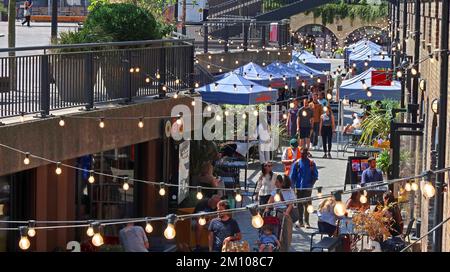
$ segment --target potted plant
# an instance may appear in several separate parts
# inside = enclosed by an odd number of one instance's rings
[[[76,103],[85,103],[87,100],[85,81],[86,74],[85,71],[85,54],[82,52],[90,49],[78,48],[57,49],[55,54],[50,56],[51,72],[59,95],[62,101]],[[69,31],[67,32],[62,32],[58,40],[58,44],[65,45],[88,43],[93,41],[85,31]],[[98,65],[94,63],[93,71],[91,75],[95,82],[97,77]]]
[[[355,213],[352,218],[354,225],[354,229],[356,233],[363,233],[367,234],[371,241],[371,246],[374,251],[381,251],[381,243],[391,236],[389,229],[389,219],[385,215],[385,211],[383,207],[379,207],[375,210],[370,210],[366,212],[359,213]]]
[[[109,3],[105,1],[96,1],[89,7],[90,12],[85,22],[84,29],[89,32],[97,33],[99,32],[108,37],[114,42],[148,40],[158,39],[162,37],[158,27],[160,27],[151,13],[143,8],[130,3]],[[116,47],[114,52],[107,52],[100,58],[102,78],[109,98],[114,99],[128,96],[124,91],[131,87],[131,95],[134,96],[140,86],[145,83],[143,73],[152,74],[157,66],[149,54],[140,54],[140,49],[128,54],[125,50],[133,47]],[[127,83],[126,78],[128,71],[127,67],[138,67],[141,71],[131,81],[130,86],[126,86]],[[140,48],[136,46],[133,48]]]

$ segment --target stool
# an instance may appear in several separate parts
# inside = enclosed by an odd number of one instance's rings
[[[336,248],[340,245],[341,241],[340,238],[336,237],[324,237],[320,242],[316,244],[311,248],[311,252],[317,251],[326,252],[336,251]]]

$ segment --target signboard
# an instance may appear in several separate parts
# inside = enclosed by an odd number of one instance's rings
[[[372,71],[371,78],[372,76],[372,86],[391,86],[392,76],[389,75],[391,74],[385,71],[377,70],[376,71]]]
[[[278,23],[271,23],[270,26],[270,30],[269,41],[272,42],[277,42],[278,40]]]
[[[352,188],[356,185],[360,184],[361,180],[361,175],[363,171],[369,167],[368,160],[369,156],[349,156],[348,159],[347,164],[346,179],[345,177],[344,191],[347,184],[350,184]]]
[[[204,11],[206,4],[207,0],[186,0],[186,22],[200,22],[204,21]],[[178,1],[178,21],[182,21],[183,11],[182,13],[183,7],[183,1]]]
[[[178,193],[178,204],[179,204],[188,196],[189,190],[187,187],[182,187],[184,186],[188,186],[189,184],[189,169],[190,147],[190,142],[188,141],[183,141],[179,146],[179,165],[178,178],[179,182]]]

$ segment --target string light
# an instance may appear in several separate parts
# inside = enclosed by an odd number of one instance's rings
[[[285,84],[284,89],[287,90],[288,90],[288,84]]]
[[[436,191],[434,187],[431,183],[432,182],[426,182],[423,188],[423,192],[426,197],[429,198],[433,197],[435,195]]]
[[[237,61],[236,59],[235,64],[238,65],[239,63],[238,59]]]
[[[326,106],[323,107],[323,112],[326,112],[328,109],[328,107]]]
[[[168,221],[167,226],[164,232],[164,236],[167,237],[165,238],[170,240],[174,238],[175,238],[176,234],[175,226],[174,225],[177,218],[178,217],[174,214],[170,214],[169,216],[168,214],[167,221]]]
[[[197,192],[196,197],[199,201],[200,200],[203,198],[203,195],[201,191],[201,187],[199,186],[197,188]]]
[[[139,118],[138,126],[139,128],[143,128],[144,126],[143,118]]]
[[[61,164],[60,162],[57,162],[56,165],[55,173],[58,175],[60,175],[62,173]]]
[[[209,113],[212,109],[213,108],[209,105],[208,104],[207,108],[206,108]]]
[[[105,126],[104,118],[100,118],[99,125],[99,127],[103,129]]]
[[[302,112],[302,116],[305,117],[307,116],[307,113],[304,109]]]
[[[336,191],[332,193],[334,196],[336,201],[334,209],[334,213],[339,217],[340,217],[344,216],[346,212],[346,208],[344,204],[341,200],[342,200],[342,191]]]
[[[222,62],[224,62],[224,58],[223,57],[219,60]]]
[[[87,236],[91,237],[95,234],[94,233],[93,223],[91,223],[88,228],[86,232]]]
[[[305,81],[302,81],[301,85],[303,86],[301,87],[305,87],[306,85]]]
[[[91,185],[92,184],[95,182],[94,171],[92,170],[88,171],[90,172],[90,177],[89,175],[88,181]]]
[[[194,99],[192,102],[191,100],[191,105],[194,106],[196,105],[196,103]]]
[[[398,70],[396,74],[398,78],[401,78],[403,74],[401,70]]]
[[[368,201],[366,194],[367,196],[367,194],[366,190],[364,190],[362,195],[360,197],[360,199],[359,199],[362,204],[363,204],[367,203],[367,199]]]
[[[148,77],[146,77],[145,80],[146,83],[150,83],[150,78]]]
[[[226,115],[224,116],[228,116],[229,114],[228,110],[225,110],[224,114]]]
[[[34,237],[36,234],[35,226],[35,222],[34,220],[30,220],[29,222],[27,234],[30,237]]]
[[[23,161],[23,162],[25,165],[29,165],[30,163],[30,153],[28,152],[25,153],[25,157]]]
[[[59,126],[64,127],[65,126],[65,122],[64,117],[61,116],[59,122]]]
[[[417,71],[416,68],[413,67],[411,70],[411,74],[414,76],[417,75]]]
[[[258,112],[259,111],[255,110],[254,109],[253,114],[255,117],[258,116]]]
[[[177,125],[182,125],[182,116],[180,115],[179,114],[176,121]]]
[[[277,188],[276,194],[274,196],[274,200],[275,202],[279,202],[281,201],[281,197],[280,192],[282,190],[278,189]]]
[[[367,94],[368,97],[371,97],[372,95],[372,93],[369,89],[366,94]]]
[[[178,84],[180,83],[180,80],[177,78],[176,77],[175,83]]]
[[[419,189],[418,183],[416,182],[412,182],[411,185],[411,190],[416,191]]]
[[[103,238],[99,232],[95,233],[91,240],[93,245],[97,247],[98,247],[104,244],[104,242]]]
[[[220,115],[217,114],[216,117],[215,117],[217,121],[221,121],[221,119],[222,119]]]
[[[283,114],[283,119],[287,119],[287,117],[288,117],[286,113]]]
[[[199,83],[197,81],[195,84],[195,88],[199,88]]]
[[[253,205],[248,205],[247,207],[249,210],[252,216],[252,218],[251,222],[253,227],[258,229],[262,227],[264,223],[264,221],[257,209],[257,205],[255,204],[251,204]]]
[[[173,97],[175,99],[179,98],[178,97],[178,92],[174,94]]]
[[[412,190],[411,185],[410,181],[409,183],[408,181],[405,185],[405,191],[410,192]]]
[[[245,120],[247,116],[245,112],[242,114],[242,118]]]
[[[160,196],[164,196],[166,193],[165,186],[164,182],[161,182],[160,185],[159,194]]]
[[[153,227],[150,221],[150,217],[149,219],[147,216],[146,221],[145,231],[149,234],[153,232]]]
[[[236,202],[241,202],[242,200],[242,196],[240,192],[240,190],[236,190],[236,193],[235,198]]]
[[[198,222],[200,226],[204,226],[206,224],[206,220],[205,216],[201,215],[203,216],[200,216]]]
[[[292,102],[290,102],[289,106],[290,108],[294,108],[295,106],[296,105]]]
[[[128,177],[124,177],[123,179],[123,183],[122,187],[124,191],[128,191],[130,187],[128,181]]]
[[[31,244],[28,238],[27,233],[27,227],[23,226],[21,226],[19,227],[20,237],[21,237],[19,241],[19,245],[20,249],[25,250],[29,249],[29,248]]]

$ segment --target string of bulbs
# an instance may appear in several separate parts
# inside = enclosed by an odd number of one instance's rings
[[[283,206],[291,205],[334,197],[336,201],[333,212],[339,217],[345,216],[346,212],[346,208],[342,200],[342,195],[363,191],[360,200],[363,204],[367,202],[367,190],[373,188],[390,185],[396,183],[406,181],[409,183],[413,180],[422,178],[426,178],[427,180],[422,188],[423,195],[428,199],[432,198],[436,193],[435,189],[430,180],[433,174],[442,173],[449,171],[449,167],[437,170],[429,170],[419,175],[374,183],[366,186],[345,191],[339,190],[326,195],[318,195],[313,197],[299,198],[289,200],[281,201],[281,197],[282,189],[278,190],[274,197],[274,203],[270,203],[262,205],[254,204],[250,204],[245,207],[229,209],[221,211],[203,212],[185,215],[180,215],[170,214],[164,217],[148,217],[128,219],[124,219],[115,221],[89,220],[72,221],[79,224],[64,225],[44,226],[37,227],[38,224],[44,224],[45,221],[37,221],[33,220],[23,221],[0,221],[4,223],[28,224],[22,225],[17,228],[0,228],[0,230],[11,231],[15,231],[19,230],[20,237],[19,246],[22,250],[27,250],[31,245],[29,238],[33,237],[37,234],[37,230],[87,227],[86,233],[91,239],[94,246],[100,246],[104,244],[103,238],[101,234],[101,229],[106,226],[116,225],[130,223],[146,222],[145,231],[150,234],[154,229],[150,222],[159,221],[167,221],[167,226],[164,232],[164,236],[168,239],[174,239],[176,235],[175,225],[176,221],[197,218],[200,225],[206,225],[206,216],[211,216],[218,215],[222,213],[236,213],[248,210],[252,217],[251,223],[253,227],[258,229],[262,227],[264,222],[260,212],[261,209],[276,208]],[[308,205],[307,210],[310,214],[314,212],[312,205]]]

